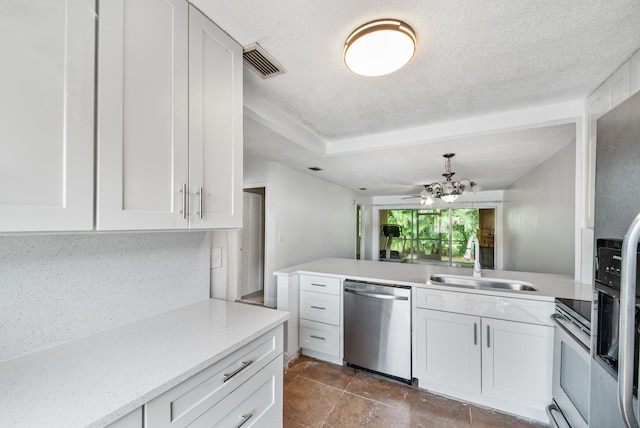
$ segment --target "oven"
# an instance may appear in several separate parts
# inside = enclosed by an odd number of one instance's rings
[[[591,398],[590,421],[592,426],[626,426],[619,408],[619,387],[618,380],[620,349],[620,321],[622,309],[620,301],[620,290],[622,267],[622,239],[596,239],[595,277],[595,302],[596,307],[594,320],[593,361],[591,369]],[[635,319],[631,320],[635,345],[634,349],[624,354],[632,362],[633,380],[630,386],[630,402],[637,402],[638,378],[638,345],[640,341],[640,287],[636,287],[635,301]],[[636,273],[636,282],[640,284],[640,269]],[[636,256],[640,262],[640,246]]]
[[[597,297],[597,335],[595,343],[595,360],[612,376],[617,378],[618,368],[619,325],[620,311],[620,298],[621,256],[622,240],[604,239],[598,239],[596,245],[596,264],[595,287]],[[639,329],[640,325],[640,286],[636,291],[635,326],[635,344],[640,343]],[[634,396],[637,396],[638,378],[638,346],[634,353],[634,383],[633,388]],[[637,273],[640,281],[640,269]],[[637,256],[640,262],[640,252]]]
[[[590,360],[591,301],[587,301],[557,298],[556,303],[556,312],[551,316],[555,326],[554,337],[554,354],[552,389],[553,403],[546,409],[553,427],[585,428],[588,426],[590,397],[589,390]]]

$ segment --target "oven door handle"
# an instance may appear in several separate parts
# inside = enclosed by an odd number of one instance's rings
[[[553,313],[551,317],[554,323],[559,327],[577,343],[583,348],[585,352],[589,353],[590,351],[588,347],[572,332],[564,325],[559,320],[564,320],[568,321],[565,317],[557,313]]]
[[[638,423],[633,412],[634,355],[635,316],[636,276],[637,245],[640,240],[640,214],[638,214],[629,227],[624,237],[621,254],[622,255],[620,289],[619,356],[618,399],[623,419],[627,427],[638,428]]]
[[[559,408],[555,403],[555,402],[547,406],[546,411],[547,414],[551,423],[552,428],[561,428],[565,426],[569,426],[569,424]],[[563,425],[560,425],[557,420],[553,413],[559,413],[560,417],[562,417]]]

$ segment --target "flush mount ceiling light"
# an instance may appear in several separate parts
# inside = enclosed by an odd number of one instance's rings
[[[453,153],[449,153],[442,156],[446,158],[445,166],[446,172],[442,174],[446,179],[445,181],[441,183],[435,182],[424,186],[424,190],[420,194],[421,199],[420,202],[421,205],[429,205],[433,203],[434,198],[439,198],[450,204],[457,199],[459,195],[467,193],[467,187],[475,194],[481,187],[475,182],[468,179],[463,179],[459,181],[453,181],[452,176],[456,173],[451,171],[451,158],[456,155]]]
[[[399,69],[409,62],[415,53],[416,45],[416,37],[413,29],[402,21],[387,19],[382,19],[365,24],[352,32],[345,42],[344,51],[344,61],[348,68],[358,74],[365,76],[380,76],[391,73]]]

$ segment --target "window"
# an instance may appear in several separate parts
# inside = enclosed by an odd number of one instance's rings
[[[493,209],[459,208],[449,208],[445,209],[428,209],[380,210],[380,259],[410,263],[427,263],[451,266],[472,266],[476,256],[472,247],[471,259],[467,261],[464,257],[469,238],[475,234],[479,240],[481,249],[481,263],[483,268],[493,268],[493,251],[494,247],[493,236],[495,218]],[[400,227],[399,233],[394,233],[398,228],[386,227],[383,225],[395,225]]]

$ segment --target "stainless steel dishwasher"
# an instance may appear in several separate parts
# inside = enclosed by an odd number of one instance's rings
[[[390,376],[411,384],[411,287],[379,284],[349,280],[344,281],[344,359],[348,365],[369,370]]]

